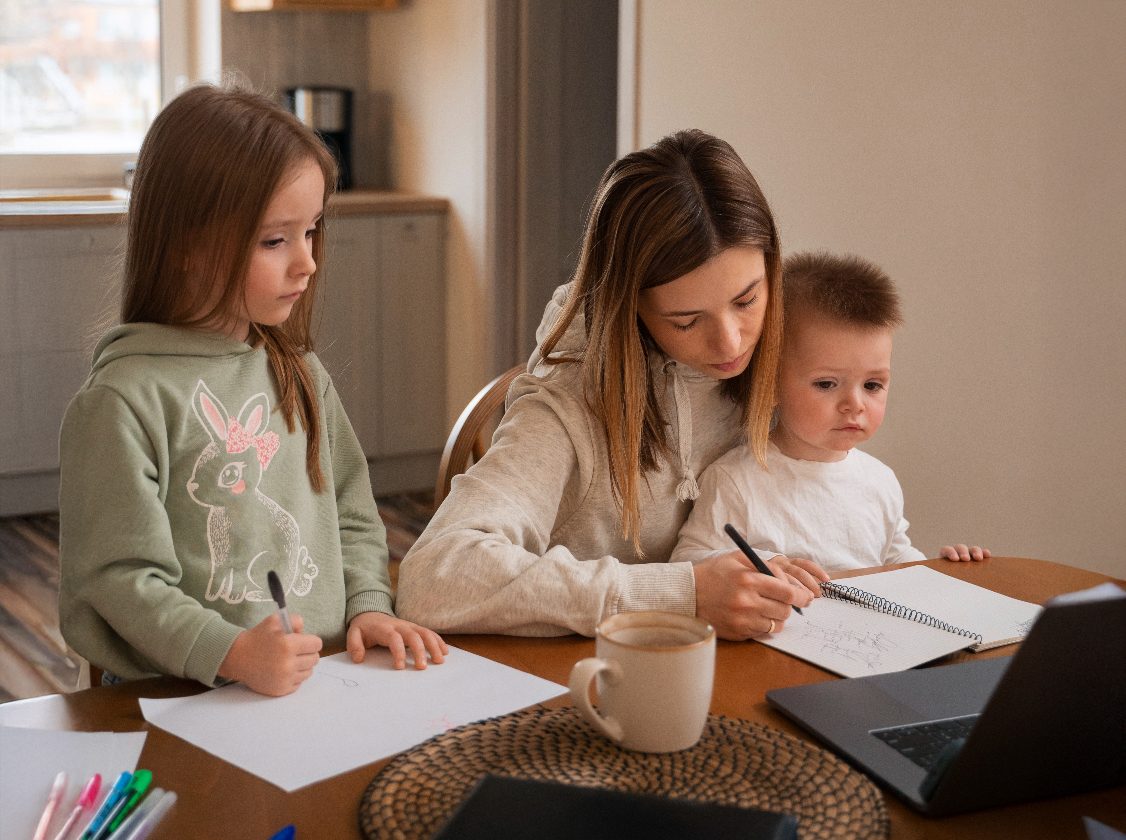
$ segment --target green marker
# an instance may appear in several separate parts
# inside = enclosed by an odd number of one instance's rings
[[[135,771],[118,804],[108,816],[102,827],[92,840],[104,840],[115,831],[131,810],[146,792],[152,780],[152,773],[144,768]]]

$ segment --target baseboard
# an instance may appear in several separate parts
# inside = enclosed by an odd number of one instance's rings
[[[375,458],[369,461],[369,469],[373,491],[376,497],[400,493],[434,489],[441,456],[441,452],[435,451],[400,456]]]

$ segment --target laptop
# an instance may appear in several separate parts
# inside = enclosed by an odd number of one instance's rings
[[[772,690],[766,694],[769,703],[925,815],[942,816],[1126,784],[1126,592],[1110,583],[1051,600],[1013,656]]]

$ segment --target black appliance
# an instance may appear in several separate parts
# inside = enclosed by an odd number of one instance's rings
[[[303,86],[286,89],[286,107],[306,125],[314,130],[335,157],[339,171],[337,189],[350,189],[352,185],[352,91],[348,88],[325,86]]]

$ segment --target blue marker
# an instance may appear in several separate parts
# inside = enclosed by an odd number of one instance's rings
[[[114,784],[103,803],[79,840],[90,840],[100,828],[124,794],[127,787],[132,777],[132,773],[128,771],[123,771]]]

